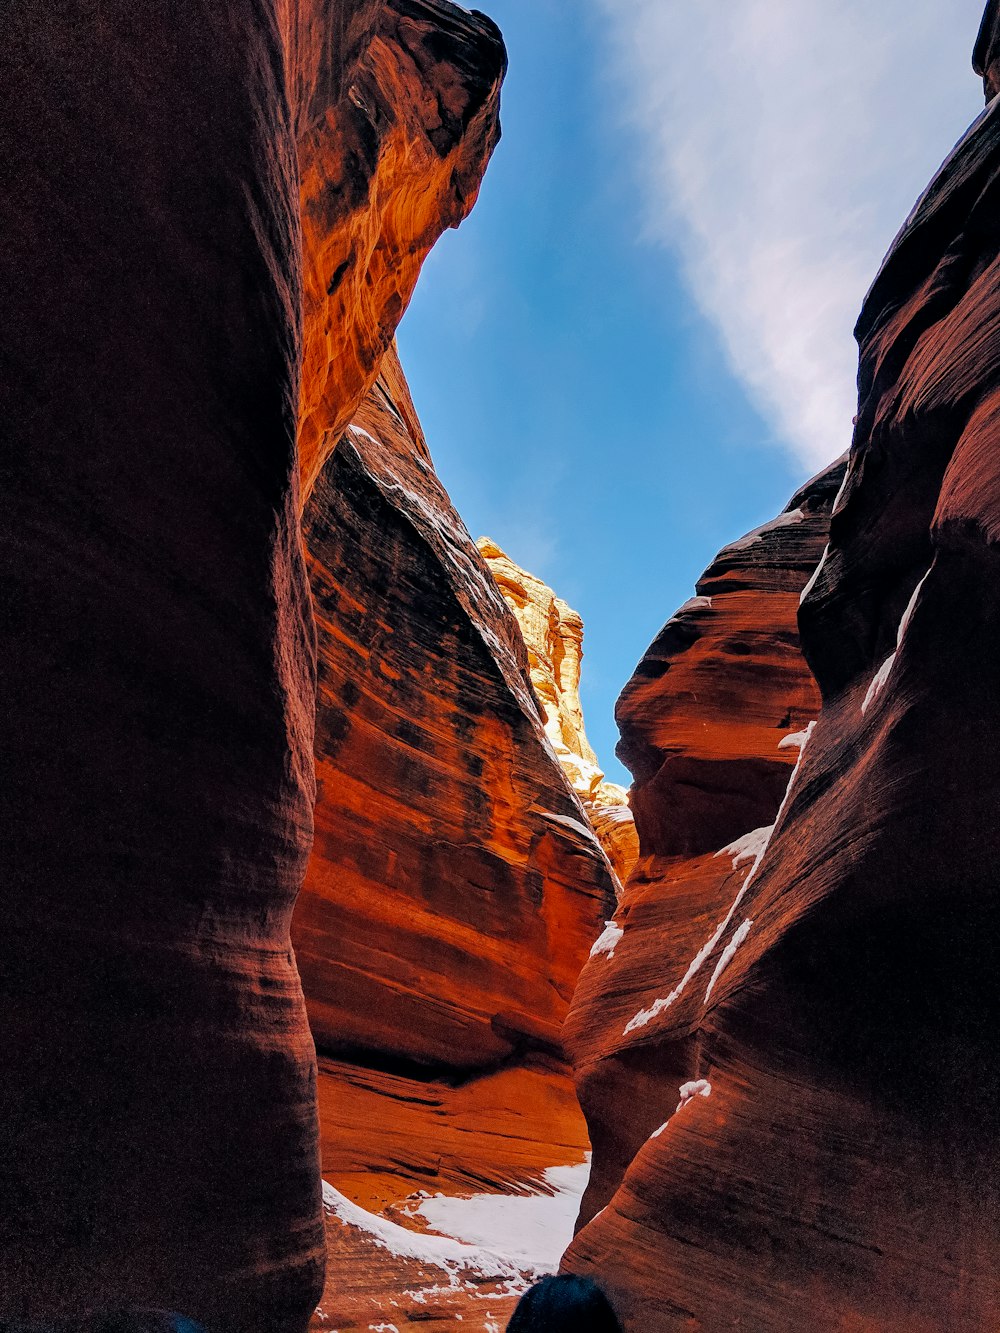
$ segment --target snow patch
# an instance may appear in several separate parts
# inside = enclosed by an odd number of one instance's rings
[[[676,1002],[714,949],[729,923],[732,914],[743,895],[746,889],[741,889],[729,913],[709,940],[695,956],[680,982],[667,997],[658,999],[648,1008],[640,1011],[630,1019],[624,1029],[623,1035],[628,1035],[633,1031],[645,1026]]]
[[[816,721],[811,721],[804,730],[786,735],[778,744],[779,750],[796,748],[801,751],[808,742],[816,725]]]
[[[590,951],[590,958],[594,958],[601,954],[606,954],[610,960],[614,957],[616,947],[623,937],[625,931],[613,921],[607,921],[603,932],[595,942]]]
[[[737,868],[747,860],[755,860],[769,840],[773,829],[773,825],[756,829],[738,839],[714,854],[716,858],[728,854],[732,859],[733,869]]]
[[[804,757],[807,742],[803,742],[774,825],[766,829],[757,830],[732,844],[724,852],[740,847],[741,860],[744,848],[749,853],[751,841],[756,850],[752,867],[725,917],[709,940],[693,959],[681,981],[667,997],[656,1000],[652,1006],[637,1013],[626,1025],[623,1035],[628,1035],[633,1031],[646,1025],[675,1003],[719,943],[756,876],[773,834],[787,807]]]
[[[878,697],[888,680],[896,659],[896,654],[894,651],[882,664],[872,679],[861,706],[862,715],[866,714],[870,706]]]
[[[439,1268],[448,1274],[452,1290],[460,1285],[459,1273],[468,1270],[484,1277],[518,1282],[522,1290],[526,1288],[525,1275],[542,1275],[549,1270],[527,1266],[511,1257],[486,1248],[470,1245],[449,1237],[415,1232],[384,1218],[373,1214],[353,1203],[327,1182],[323,1180],[323,1202],[327,1211],[365,1234],[378,1246],[398,1257]]]
[[[697,1097],[708,1098],[712,1095],[712,1085],[708,1080],[700,1079],[687,1082],[680,1086],[679,1091],[680,1100],[676,1109],[675,1114],[681,1110]]]
[[[799,605],[801,606],[814,588],[829,555],[830,548],[828,543],[824,548],[822,555],[812,575],[803,589],[799,599]]]
[[[352,433],[368,440],[377,445],[380,443],[370,432],[352,423],[348,428]]]
[[[751,919],[746,919],[737,930],[721,955],[706,992],[705,1003],[709,1001],[713,990],[722,974],[728,966],[737,951],[748,936],[753,923]]]
[[[679,1095],[680,1099],[674,1113],[678,1113],[692,1101],[699,1097],[708,1099],[712,1093],[712,1085],[708,1080],[700,1079],[687,1082],[679,1087]],[[650,1135],[650,1139],[659,1138],[666,1130],[670,1123],[669,1119]]]
[[[930,568],[916,585],[901,619],[897,634],[896,649],[881,665],[872,680],[861,706],[862,715],[866,714],[869,708],[882,692],[889,678],[924,584],[930,572]]]
[[[754,545],[761,543],[763,539],[762,535],[758,532],[753,532],[737,540],[730,543],[723,549],[726,551],[739,551],[748,549]]]
[[[590,1176],[590,1157],[576,1166],[549,1168],[543,1172],[542,1182],[547,1191],[524,1196],[484,1194],[463,1198],[439,1194],[423,1200],[412,1210],[437,1230],[455,1238],[452,1244],[463,1242],[482,1248],[481,1252],[497,1256],[520,1272],[551,1273],[556,1271],[563,1254],[572,1239],[581,1199]]]
[[[593,830],[582,822],[570,816],[562,815],[548,811],[541,811],[542,816],[547,822],[575,833],[589,842],[593,841],[595,837]],[[558,759],[553,749],[553,756],[558,764]]]

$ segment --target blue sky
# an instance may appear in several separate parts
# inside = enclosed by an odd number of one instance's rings
[[[887,245],[932,171],[981,106],[981,88],[968,66],[983,0],[922,0],[918,17],[910,0],[843,0],[837,8],[796,0],[489,0],[488,9],[504,31],[511,61],[502,110],[504,133],[472,217],[433,250],[399,334],[402,359],[439,473],[474,538],[486,533],[581,612],[586,630],[582,696],[588,735],[610,778],[629,781],[615,757],[614,701],[660,625],[682,604],[717,549],[778,512],[799,483],[849,445],[856,352],[850,334],[861,300]]]

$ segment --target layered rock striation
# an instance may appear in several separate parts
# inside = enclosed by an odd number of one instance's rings
[[[519,627],[527,650],[531,682],[542,709],[546,734],[559,762],[580,799],[621,882],[627,878],[638,855],[638,842],[626,790],[617,784],[607,782],[585,732],[580,695],[584,627],[581,616],[540,579],[521,568],[491,539],[484,536],[476,543]]]
[[[367,1059],[397,1058],[440,1071],[486,1069],[532,1050],[560,1053],[560,1029],[579,969],[614,900],[614,877],[579,803],[548,746],[518,626],[434,472],[395,358],[390,356],[372,393],[323,468],[304,516],[319,634],[316,840],[293,931],[313,1028],[320,1050]]]
[[[695,917],[660,984],[640,997],[619,1038],[657,1046],[656,1069],[636,1055],[650,1113],[605,1179],[606,1210],[579,1233],[565,1263],[601,1275],[632,1328],[748,1327],[773,1329],[990,1330],[996,1323],[1000,1198],[995,1169],[999,1134],[994,959],[1000,933],[992,867],[997,855],[995,701],[988,665],[999,651],[996,576],[1000,479],[996,474],[1000,381],[995,325],[1000,302],[1000,241],[994,224],[1000,159],[1000,109],[994,101],[956,147],[905,223],[869,292],[859,322],[859,410],[846,480],[832,512],[828,547],[803,595],[798,626],[822,703],[771,830],[728,852],[739,871],[709,905],[686,877],[670,895],[691,894],[683,915]],[[990,89],[995,6],[990,5],[976,59]],[[587,990],[600,991],[588,973],[576,1011],[576,1041],[585,1041]],[[628,957],[628,920],[603,990]],[[633,1106],[635,1078],[622,1084],[620,1105]]]
[[[324,1257],[313,1046],[288,930],[312,841],[315,632],[299,532],[301,460],[305,492],[370,388],[429,244],[469,209],[496,134],[504,47],[490,21],[439,0],[371,0],[357,5],[253,0],[153,9],[106,0],[93,11],[69,2],[8,14],[0,60],[0,211],[5,241],[0,270],[4,506],[0,521],[7,642],[0,663],[6,765],[2,799],[5,924],[0,951],[4,1020],[0,1041],[0,1317],[50,1317],[131,1304],[182,1309],[220,1333],[294,1333],[303,1330],[322,1288]],[[533,849],[541,863],[565,831]]]
[[[610,1201],[633,1157],[664,1120],[663,1103],[687,1077],[688,1045],[677,1040],[676,1017],[697,992],[674,994],[688,962],[723,917],[773,823],[803,742],[820,708],[819,694],[800,649],[796,625],[799,597],[827,542],[831,509],[847,467],[842,460],[801,488],[778,518],[723,549],[698,582],[696,595],[660,631],[619,700],[620,754],[636,773],[632,793],[642,850],[615,917],[596,945],[578,986],[566,1032],[595,1151],[594,1166],[582,1216],[586,1221]]]
[[[460,224],[475,203],[486,164],[499,138],[499,92],[507,60],[499,32],[490,19],[445,0],[369,0],[345,10],[353,64],[349,80],[319,66],[300,75],[298,129],[303,255],[304,344],[299,421],[299,446],[303,499],[307,499],[327,455],[337,443],[377,377],[428,250],[446,228]],[[311,0],[306,36],[313,40],[324,9]]]

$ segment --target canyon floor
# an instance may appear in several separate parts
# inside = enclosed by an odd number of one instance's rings
[[[585,1126],[569,1072],[552,1064],[510,1069],[458,1084],[434,1082],[322,1060],[319,1080],[325,1215],[329,1259],[326,1289],[310,1327],[317,1331],[365,1329],[382,1332],[460,1322],[468,1329],[500,1333],[522,1292],[539,1276],[555,1270],[569,1240],[590,1169]]]

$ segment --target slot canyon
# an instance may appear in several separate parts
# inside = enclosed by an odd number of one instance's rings
[[[474,540],[438,476],[395,338],[430,250],[472,212],[497,143],[507,51],[493,20],[445,0],[177,0],[169,9],[107,0],[12,4],[0,50],[2,553],[4,631],[0,982],[0,1331],[49,1330],[125,1307],[178,1311],[213,1333],[297,1333],[453,1325],[499,1333],[532,1283],[557,1270],[595,1280],[628,1333],[743,1329],[779,1333],[993,1333],[1000,1323],[1000,1091],[996,1045],[998,697],[989,662],[1000,656],[1000,288],[1000,0],[988,3],[973,55],[989,103],[940,168],[894,240],[859,313],[858,412],[842,456],[799,487],[775,518],[720,549],[684,605],[652,608],[665,622],[620,693],[615,716],[631,789],[607,778],[582,716],[583,621],[554,587],[514,561],[502,531]]]

